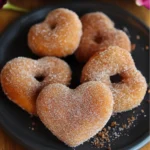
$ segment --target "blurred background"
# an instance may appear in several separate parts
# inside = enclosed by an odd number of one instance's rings
[[[44,6],[44,5],[61,3],[70,2],[75,2],[80,1],[81,3],[81,0],[60,0],[7,0],[9,1],[4,0],[0,0],[0,4],[2,8],[2,3],[3,4],[6,3],[6,2],[11,4],[12,5],[7,5],[5,4],[3,7],[6,9],[1,9],[0,12],[0,33],[11,23],[16,19],[25,13],[34,9]],[[150,27],[150,11],[146,8],[148,2],[149,4],[150,0],[96,0],[94,1],[101,2],[109,3],[120,6],[121,8],[126,10],[133,14],[142,20],[146,25]],[[82,2],[89,2],[86,0],[86,1],[82,0]],[[137,6],[139,5],[145,5],[143,6]],[[95,0],[91,0],[92,2]],[[147,3],[144,2],[147,1]],[[138,5],[136,4],[137,2],[138,4]]]
[[[0,35],[6,30],[8,26],[12,24],[16,19],[30,11],[43,6],[46,5],[61,3],[70,2],[76,2],[80,0],[56,0],[11,0],[8,1],[4,0],[0,0]],[[95,0],[95,1],[99,2],[103,2],[119,6],[123,9],[127,10],[128,11],[144,22],[149,28],[150,26],[150,12],[149,10],[150,0]],[[0,150],[24,150],[24,148],[10,138],[0,127]],[[150,143],[146,145],[140,150],[150,150]],[[94,2],[94,0],[91,0],[90,2]],[[87,0],[84,2],[88,2]],[[81,0],[83,1],[85,0]]]

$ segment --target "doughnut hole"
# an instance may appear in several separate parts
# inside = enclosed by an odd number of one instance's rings
[[[102,36],[96,35],[94,38],[94,42],[98,44],[102,43],[103,39]]]
[[[123,79],[123,78],[120,74],[117,74],[110,76],[110,79],[111,83],[120,83]]]
[[[50,29],[53,30],[55,29],[57,24],[55,23],[54,23],[50,25]]]
[[[40,82],[42,82],[43,81],[45,77],[41,75],[37,75],[39,76],[35,76],[35,79]]]

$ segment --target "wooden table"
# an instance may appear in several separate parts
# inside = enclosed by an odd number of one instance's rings
[[[143,7],[140,7],[136,6],[134,1],[132,0],[105,0],[106,1],[104,2],[112,3],[118,5],[124,9],[128,10],[130,12],[142,20],[148,26],[150,26],[150,11],[149,11]],[[10,10],[0,10],[0,34],[6,29],[9,24],[11,24],[11,23],[25,13],[22,13]],[[10,137],[0,128],[0,150],[25,150],[24,148],[17,143]],[[26,8],[30,10],[42,6],[40,5],[44,5],[46,3],[51,3],[47,0],[45,0],[43,3],[43,0],[9,0],[13,3],[19,6]],[[149,143],[140,149],[142,150],[150,150],[150,143]],[[101,0],[101,1],[105,1],[103,0]]]

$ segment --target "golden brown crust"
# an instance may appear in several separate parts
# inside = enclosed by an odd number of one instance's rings
[[[38,95],[38,94],[43,87],[51,83],[56,83],[69,84],[69,83],[71,79],[71,71],[69,66],[64,61],[54,57],[45,57],[38,60],[35,60],[23,57],[19,57],[10,61],[6,64],[2,70],[1,75],[1,81],[2,87],[4,91],[8,98],[25,110],[29,113],[32,114],[36,115],[36,111],[35,102]],[[44,80],[40,82],[35,78],[37,77],[42,77],[45,79]]]
[[[87,14],[80,18],[83,25],[83,34],[78,48],[75,54],[78,61],[82,62],[86,62],[95,52],[99,51],[103,51],[109,47],[110,46],[118,46],[125,49],[129,51],[131,51],[131,44],[129,39],[125,32],[121,31],[123,30],[118,30],[114,28],[114,24],[112,22],[107,16],[102,13],[98,12],[95,13],[91,13]]]
[[[97,28],[98,28],[97,25],[100,25],[101,30],[103,28],[111,29],[114,28],[114,22],[112,22],[112,20],[105,14],[101,12],[91,12],[93,13],[88,13],[82,16],[80,20],[81,20],[83,26],[85,26],[89,28],[94,28],[92,29]],[[84,27],[83,30],[85,29]]]
[[[53,84],[49,85],[42,90],[39,95],[36,102],[37,106],[37,112],[41,120],[50,131],[62,141],[71,147],[75,147],[81,144],[95,135],[99,131],[102,129],[109,119],[112,113],[113,107],[113,99],[112,94],[110,90],[106,85],[96,81],[92,81],[83,84],[72,90],[65,86],[61,84]]]
[[[28,34],[28,44],[32,51],[36,54],[40,56],[50,56],[65,57],[65,56],[73,54],[77,47],[78,47],[82,33],[82,26],[81,22],[76,14],[72,11],[67,9],[61,8],[53,10],[49,13],[44,21],[38,24],[32,26]]]
[[[98,52],[93,56],[89,60],[84,67],[82,71],[81,80],[82,83],[88,81],[100,81],[110,86],[111,89],[113,93],[115,105],[114,103],[114,112],[120,112],[130,110],[140,104],[144,97],[146,92],[146,87],[147,87],[145,79],[142,75],[136,68],[133,60],[129,52],[116,46],[110,46],[108,49],[102,52]],[[118,74],[123,78],[121,82],[117,83],[111,83],[110,79],[110,75],[111,76]]]

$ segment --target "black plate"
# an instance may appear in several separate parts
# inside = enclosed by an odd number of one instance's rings
[[[146,78],[148,83],[149,77],[149,55],[148,51],[144,50],[145,46],[149,44],[148,28],[144,24],[134,17],[128,13],[117,7],[110,5],[96,3],[94,4],[83,4],[70,4],[45,7],[30,13],[20,19],[10,26],[8,30],[1,36],[0,41],[0,68],[2,68],[6,62],[13,58],[18,56],[22,56],[34,58],[39,58],[32,53],[28,47],[27,42],[27,34],[30,27],[34,24],[41,21],[45,18],[46,14],[53,9],[61,7],[65,7],[75,11],[80,16],[86,13],[94,11],[102,11],[108,15],[115,23],[117,28],[124,29],[128,29],[130,37],[132,43],[136,43],[136,50],[131,53],[135,61],[137,67],[143,74]],[[14,137],[21,143],[25,146],[30,149],[39,150],[68,150],[72,149],[68,147],[54,136],[44,126],[39,120],[38,118],[32,118],[37,122],[37,127],[33,132],[30,128],[32,120],[30,116],[10,101],[9,101],[0,88],[0,124]],[[135,123],[128,131],[123,131],[130,136],[123,135],[119,138],[111,142],[112,148],[113,150],[124,149],[138,149],[145,144],[148,140],[149,120],[149,106],[147,102],[148,98],[148,93],[144,99],[141,106],[125,113],[119,114],[111,118],[108,124],[109,125],[112,120],[114,120],[121,124],[122,123],[127,121],[127,117],[135,116],[139,115]],[[72,87],[76,87],[79,83],[79,79],[82,66],[75,59],[73,55],[65,59],[70,65],[74,72],[73,76]],[[82,145],[76,148],[76,150],[98,150],[92,146],[91,146],[90,142],[87,142]],[[141,109],[144,109],[145,115],[141,114]],[[139,40],[135,39],[138,34],[141,38]]]

